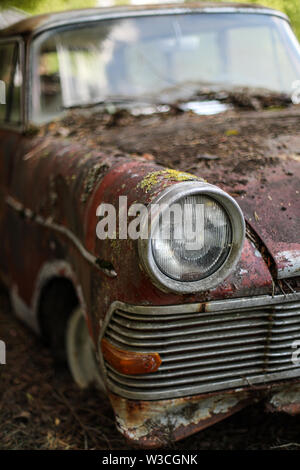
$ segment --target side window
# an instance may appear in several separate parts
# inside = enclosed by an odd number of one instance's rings
[[[35,83],[33,97],[34,108],[35,112],[39,117],[38,122],[48,121],[59,115],[62,111],[62,97],[59,65],[59,61],[56,44],[50,40],[45,43],[43,48],[40,50],[37,62],[37,69],[38,73],[35,79]]]
[[[21,93],[22,77],[20,65],[20,61],[19,44],[15,42],[0,43],[0,90],[1,94],[0,99],[0,123],[8,123],[19,124],[21,120]]]

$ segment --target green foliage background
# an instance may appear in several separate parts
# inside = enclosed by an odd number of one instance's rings
[[[36,14],[45,12],[63,10],[65,9],[91,7],[95,6],[97,3],[101,5],[101,0],[97,2],[96,0],[20,0],[0,0],[0,7],[4,8],[15,7],[22,9],[28,12]],[[280,10],[286,13],[290,17],[294,29],[299,39],[300,39],[300,0],[248,0],[248,3],[260,4]],[[129,4],[131,0],[115,0],[115,4]],[[240,0],[232,0],[236,2]],[[144,0],[146,4],[147,0]]]

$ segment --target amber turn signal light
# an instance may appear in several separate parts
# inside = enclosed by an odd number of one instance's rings
[[[130,375],[137,375],[149,373],[156,372],[160,366],[162,362],[160,357],[158,353],[143,353],[127,351],[117,348],[104,338],[101,342],[101,348],[104,358],[114,369],[123,374]]]

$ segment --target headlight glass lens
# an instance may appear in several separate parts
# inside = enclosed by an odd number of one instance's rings
[[[225,261],[230,251],[232,240],[232,229],[230,220],[224,208],[213,198],[200,194],[185,197],[161,212],[159,219],[152,234],[152,251],[155,262],[161,271],[170,278],[179,281],[196,281],[206,278],[219,269]]]

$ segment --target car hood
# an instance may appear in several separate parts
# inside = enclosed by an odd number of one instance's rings
[[[299,132],[300,120],[300,108],[295,106],[282,110],[275,109],[264,111],[242,111],[231,110],[218,116],[198,116],[192,112],[186,113],[175,111],[166,115],[134,117],[122,112],[101,135],[101,146],[115,146],[136,158],[143,158],[154,161],[168,167],[186,171],[205,178],[208,182],[218,185],[235,197],[242,209],[248,223],[266,249],[274,267],[274,275],[281,279],[300,275],[300,136]]]
[[[299,194],[300,190],[299,177],[299,166],[300,162],[292,161],[286,161],[285,164],[273,170],[264,171],[265,181],[255,179],[248,182],[244,189],[245,193],[236,197],[237,200],[240,205],[249,224],[256,233],[267,248],[269,253],[272,257],[276,267],[277,278],[282,279],[296,276],[300,276],[300,207]]]

